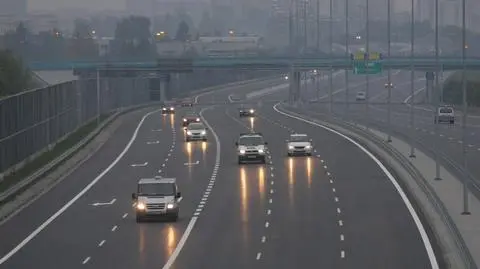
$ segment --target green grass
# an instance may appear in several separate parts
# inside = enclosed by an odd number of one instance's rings
[[[70,134],[67,138],[62,141],[58,143],[49,151],[45,152],[36,158],[32,161],[28,163],[20,169],[10,174],[5,176],[3,181],[0,184],[0,193],[6,190],[13,185],[22,180],[26,178],[58,157],[74,146],[83,139],[94,130],[97,126],[97,122],[94,120],[88,124],[81,127],[76,131]],[[104,115],[100,117],[101,123],[111,115]],[[25,186],[26,189],[29,186]]]

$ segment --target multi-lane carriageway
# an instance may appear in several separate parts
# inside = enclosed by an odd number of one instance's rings
[[[55,187],[0,226],[0,268],[28,269],[37,268],[204,268],[365,268],[413,269],[438,268],[438,262],[435,256],[436,244],[411,203],[383,164],[359,145],[336,133],[278,112],[271,106],[257,107],[259,115],[256,119],[238,119],[237,106],[199,106],[202,119],[210,128],[209,142],[185,143],[179,114],[163,116],[153,108],[136,112],[127,116],[115,134],[98,152]],[[177,177],[182,197],[179,222],[158,222],[136,223],[130,195],[139,178],[157,176]],[[268,164],[237,165],[234,143],[239,134],[250,129],[261,132],[269,143]],[[285,140],[291,132],[308,133],[317,147],[313,157],[286,157]],[[199,96],[198,102],[217,100],[224,102],[233,91],[251,92],[269,86],[263,83],[232,88]]]

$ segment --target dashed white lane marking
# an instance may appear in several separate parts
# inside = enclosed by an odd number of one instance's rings
[[[270,224],[269,224],[268,220],[266,223],[265,221],[265,228],[268,228]]]
[[[441,137],[444,137],[444,135],[442,134],[438,135]]]
[[[158,173],[162,173],[162,169],[160,169],[159,168]]]
[[[86,193],[100,180],[111,170],[115,167],[118,162],[122,159],[127,152],[128,152],[135,141],[142,126],[147,117],[151,115],[160,111],[161,110],[156,110],[145,114],[137,125],[133,134],[127,144],[122,151],[108,167],[106,168],[85,187],[70,200],[51,216],[33,231],[24,239],[17,245],[5,255],[0,259],[0,265],[4,263],[20,250],[27,244],[36,237],[39,233],[45,229],[56,219],[61,215]]]
[[[272,198],[270,198],[269,201],[270,205],[273,201]]]
[[[267,211],[267,215],[271,215],[271,210],[269,208]]]
[[[341,213],[341,209],[339,208],[337,208],[337,213],[340,214]]]
[[[260,259],[262,255],[262,253],[260,252],[258,252],[256,258],[256,260],[260,260]]]
[[[467,146],[471,148],[475,146],[471,144],[469,144],[469,145]]]
[[[125,213],[122,217],[122,219],[125,219],[128,215],[128,213]]]
[[[88,257],[84,259],[82,263],[83,264],[85,264],[89,262],[91,258],[92,257]]]
[[[340,241],[344,241],[344,235],[342,233],[340,236]]]
[[[274,192],[274,190],[272,188],[270,191],[270,194],[273,194]]]
[[[101,247],[105,244],[106,240],[102,240],[98,245],[98,247]]]
[[[336,189],[334,188],[331,189],[333,190],[331,191],[336,192]]]
[[[272,179],[271,184],[272,185],[274,185],[274,181]]]
[[[111,231],[113,232],[117,230],[118,226],[116,225],[112,227]]]
[[[261,242],[264,243],[266,242],[266,236],[262,236]]]
[[[341,220],[338,221],[339,226],[343,226],[343,221]]]
[[[345,258],[345,252],[346,251],[342,250],[340,255],[342,259]]]
[[[325,164],[324,167],[323,165],[324,169],[328,169],[328,168]]]
[[[462,144],[464,142],[460,140],[456,141],[460,144]]]
[[[332,185],[333,184],[333,180],[330,179],[329,181]]]
[[[339,198],[337,197],[334,198],[335,202],[339,202]]]
[[[195,212],[189,222],[187,227],[179,241],[173,252],[168,259],[167,263],[161,269],[169,269],[174,263],[179,254],[183,248],[198,219],[202,210],[205,204],[199,204],[197,208],[196,208]],[[204,117],[203,114],[204,111],[210,108],[204,108],[199,113],[203,123],[207,126],[211,133],[214,137],[216,144],[216,156],[215,163],[211,178],[210,177],[210,182],[215,182],[218,171],[220,167],[221,148],[220,141],[218,136],[212,127]],[[210,193],[212,188],[207,186],[207,189],[204,193],[205,200],[202,199],[202,201],[207,202]]]
[[[375,162],[382,171],[388,178],[394,187],[406,206],[420,234],[423,243],[427,253],[432,269],[438,269],[439,265],[429,237],[418,215],[409,199],[396,179],[379,159],[373,154],[363,146],[350,137],[344,134],[326,126],[303,118],[292,114],[281,111],[277,108],[280,103],[278,103],[272,108],[277,112],[287,117],[295,119],[321,128],[339,136],[343,138],[351,143],[361,150]]]

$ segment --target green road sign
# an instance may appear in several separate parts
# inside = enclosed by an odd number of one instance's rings
[[[354,73],[355,74],[378,74],[382,72],[382,64],[379,62],[355,62],[353,67]]]

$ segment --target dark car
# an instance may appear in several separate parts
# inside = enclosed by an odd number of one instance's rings
[[[183,107],[192,107],[194,102],[192,99],[189,98],[187,99],[182,100],[181,105]]]
[[[239,116],[242,117],[254,117],[255,115],[255,109],[251,108],[240,108],[239,111]]]
[[[186,114],[182,119],[182,125],[183,127],[187,127],[190,123],[197,122],[197,123],[201,121],[200,117],[198,115],[194,114]]]
[[[175,112],[175,107],[172,105],[166,105],[162,106],[161,114],[162,113],[163,114],[174,114]]]

